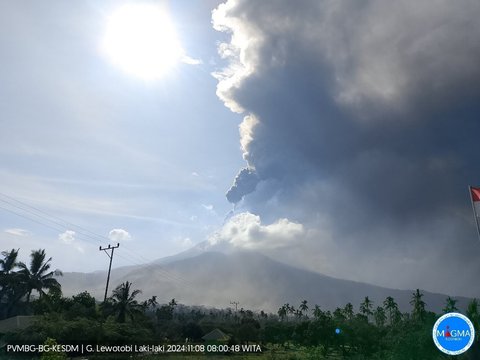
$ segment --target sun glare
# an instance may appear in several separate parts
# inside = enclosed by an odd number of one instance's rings
[[[103,50],[114,64],[128,73],[147,80],[153,80],[161,77],[184,56],[183,50],[178,40],[174,27],[168,16],[167,12],[158,6],[150,4],[129,4],[119,8],[109,17],[103,42]]]

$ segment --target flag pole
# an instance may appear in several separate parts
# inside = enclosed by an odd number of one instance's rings
[[[477,229],[477,233],[480,241],[480,228],[479,224],[478,215],[475,208],[472,193],[472,186],[469,186],[469,193],[472,206],[473,211],[476,224]]]

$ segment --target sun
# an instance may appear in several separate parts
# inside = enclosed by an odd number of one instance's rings
[[[173,25],[166,11],[157,5],[149,4],[128,4],[119,8],[109,17],[102,45],[103,50],[113,64],[130,74],[146,80],[153,80],[164,76],[166,72],[182,59],[184,52],[178,39]]]

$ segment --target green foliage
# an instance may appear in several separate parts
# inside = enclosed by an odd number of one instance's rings
[[[117,286],[113,291],[112,295],[106,302],[102,304],[102,309],[105,316],[114,315],[117,317],[117,321],[124,324],[128,318],[134,323],[136,317],[144,313],[145,308],[135,299],[141,292],[141,290],[131,290],[132,283],[128,281]]]
[[[30,303],[32,292],[38,293],[41,300],[44,296],[57,294],[61,298],[61,289],[60,285],[54,276],[61,275],[61,271],[50,271],[51,263],[51,258],[46,259],[46,255],[45,250],[41,249],[32,251],[30,257],[30,262],[28,266],[25,263],[17,261],[19,250],[11,249],[13,250],[1,252],[2,258],[0,261],[0,302],[3,306],[0,310],[0,319],[16,315],[30,314],[33,310]],[[48,306],[48,302],[41,304],[37,304],[42,310]]]
[[[412,311],[412,319],[418,321],[423,321],[425,317],[426,312],[425,307],[426,307],[426,303],[422,299],[424,295],[421,293],[419,289],[417,289],[412,295],[412,299],[410,302],[413,308]]]
[[[456,306],[457,300],[450,297],[447,297],[446,301],[445,306],[443,309],[444,314],[458,311],[458,309]]]
[[[209,309],[179,305],[174,298],[166,304],[158,304],[156,296],[140,303],[136,300],[141,290],[134,290],[131,283],[127,281],[113,290],[112,296],[100,306],[87,291],[68,298],[62,296],[59,286],[55,285],[50,269],[50,261],[43,250],[32,251],[30,266],[17,262],[18,250],[3,252],[0,261],[0,301],[8,306],[2,306],[3,316],[14,313],[34,313],[40,316],[30,327],[5,337],[6,343],[19,344],[89,344],[118,345],[127,344],[169,343],[200,342],[203,335],[217,327],[230,337],[229,344],[260,343],[265,350],[264,355],[273,359],[314,359],[429,360],[446,358],[435,347],[431,338],[431,329],[438,316],[427,311],[422,292],[418,289],[411,295],[411,313],[401,314],[394,298],[388,296],[382,303],[374,305],[368,296],[358,305],[359,312],[355,313],[353,304],[349,303],[330,312],[304,300],[296,307],[285,302],[274,315],[242,308],[236,314],[230,309]],[[480,318],[478,302],[475,298],[468,304],[467,315],[472,321],[479,335]],[[469,352],[458,359],[469,359],[480,358],[480,344],[477,340]],[[66,359],[64,353],[43,353],[42,360]],[[444,312],[456,311],[456,300],[450,297],[446,300]],[[40,295],[38,299],[32,300],[30,296],[34,291]]]
[[[43,353],[40,359],[43,360],[62,360],[67,359],[66,354],[62,352],[53,351],[49,351]],[[58,345],[55,339],[49,338],[47,338],[47,339],[44,343],[45,346],[52,347]]]

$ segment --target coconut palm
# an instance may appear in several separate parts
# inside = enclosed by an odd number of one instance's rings
[[[354,317],[354,311],[353,306],[350,302],[346,304],[343,310],[344,312],[345,317],[350,320]]]
[[[385,311],[383,307],[379,306],[378,306],[374,312],[374,317],[375,323],[377,327],[382,327],[385,325],[386,317]]]
[[[307,300],[303,300],[300,305],[299,308],[300,313],[301,311],[301,317],[305,314],[306,317],[307,315],[307,313],[309,308],[307,304]]]
[[[2,252],[3,259],[0,259],[0,303],[5,295],[6,295],[7,291],[11,290],[11,286],[13,285],[13,279],[14,275],[13,270],[17,265],[18,250],[12,249],[10,252],[6,251]]]
[[[152,296],[152,297],[142,302],[141,304],[145,312],[146,311],[153,311],[157,308],[158,304],[157,300],[157,296]]]
[[[426,304],[422,299],[423,295],[418,288],[412,295],[412,299],[409,303],[413,306],[412,313],[412,317],[417,320],[422,320],[425,318],[426,310],[425,311]]]
[[[3,259],[0,259],[0,275],[5,275],[10,273],[17,265],[17,261],[18,253],[19,249],[15,250],[16,249],[12,249],[9,253],[8,251],[4,251],[0,254],[3,256]]]
[[[475,328],[476,332],[479,331],[480,315],[478,309],[478,300],[474,297],[469,303],[467,307],[466,315],[472,322]]]
[[[373,302],[369,299],[368,295],[361,304],[359,309],[360,313],[367,317],[368,320],[369,316],[373,314],[372,308],[373,306]]]
[[[323,314],[323,312],[320,307],[319,305],[315,305],[314,309],[313,310],[313,314],[314,318],[318,320],[319,319],[320,319]]]
[[[31,295],[34,290],[38,292],[40,297],[41,297],[47,293],[43,290],[56,291],[61,292],[61,286],[54,276],[62,275],[61,270],[49,271],[50,267],[51,257],[45,260],[46,254],[44,249],[40,249],[38,250],[32,250],[30,257],[30,262],[29,266],[22,262],[18,262],[19,272],[22,282],[25,286],[25,291],[27,296],[26,301],[27,305],[30,301]]]
[[[390,325],[393,324],[394,320],[397,316],[398,311],[398,305],[395,301],[393,297],[389,296],[384,300],[383,304],[385,309],[388,313],[388,316]]]
[[[278,312],[278,315],[282,321],[287,317],[287,310],[286,305],[284,305],[279,308],[277,314]]]
[[[18,266],[17,259],[19,250],[12,249],[11,251],[4,251],[0,254],[4,257],[0,261],[0,304],[2,304],[0,312],[0,319],[8,316],[12,309],[24,295],[23,285],[19,280],[19,274],[13,271]]]
[[[136,296],[141,293],[141,290],[131,290],[132,283],[128,281],[117,286],[112,292],[112,295],[109,300],[111,303],[113,312],[117,314],[117,320],[121,323],[125,323],[127,315],[133,321],[136,315],[142,312],[142,305],[138,303],[135,299]]]
[[[448,313],[458,311],[458,309],[456,306],[457,300],[452,298],[449,295],[446,300],[445,308],[442,309],[445,314]]]

